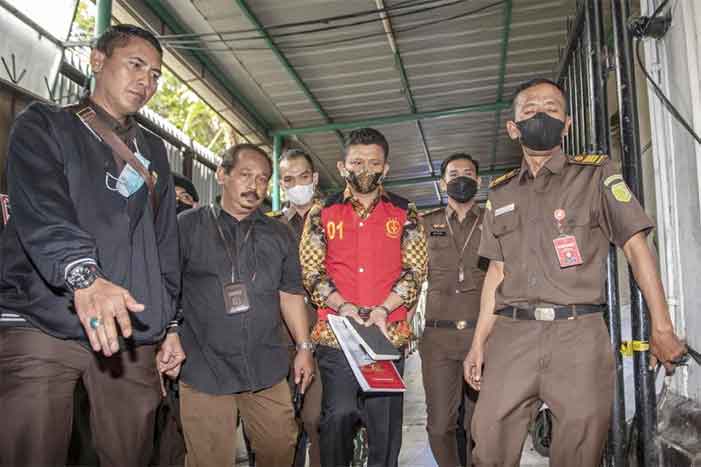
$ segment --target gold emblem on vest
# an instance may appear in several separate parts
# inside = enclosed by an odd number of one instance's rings
[[[399,238],[401,230],[401,226],[397,218],[392,217],[387,220],[385,226],[387,236],[391,238]]]

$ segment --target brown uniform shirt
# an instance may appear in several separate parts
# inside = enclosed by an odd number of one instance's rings
[[[476,320],[479,312],[480,296],[486,269],[486,261],[480,261],[478,250],[480,241],[481,221],[482,214],[476,204],[467,214],[461,223],[458,219],[457,214],[449,207],[432,211],[424,215],[421,220],[428,240],[429,261],[428,274],[428,295],[426,303],[426,320]],[[460,252],[472,230],[472,234],[460,260]],[[464,271],[463,282],[459,281],[459,272],[461,265]],[[452,237],[448,222],[454,235]]]
[[[290,207],[286,207],[281,213],[276,216],[280,221],[289,226],[294,235],[298,249],[305,220],[296,210]],[[307,305],[308,319],[311,330],[317,321],[317,315],[316,311],[312,305],[309,297],[305,295],[305,302]],[[286,341],[290,346],[294,346],[294,342],[290,333],[286,331],[285,336]]]
[[[606,261],[610,241],[621,248],[635,233],[652,229],[653,224],[624,182],[617,165],[604,156],[595,155],[570,157],[558,152],[545,164],[534,179],[524,159],[520,168],[492,182],[484,220],[479,252],[481,256],[504,263],[504,279],[496,292],[496,310],[509,305],[544,304],[562,305],[575,304],[605,304]],[[583,262],[579,265],[561,268],[553,241],[563,235],[574,236]]]

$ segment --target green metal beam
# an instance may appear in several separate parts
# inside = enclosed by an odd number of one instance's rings
[[[273,167],[272,182],[272,209],[275,213],[280,210],[280,182],[279,163],[282,147],[283,137],[277,135],[273,137],[273,152],[272,163]]]
[[[99,37],[111,24],[112,10],[112,0],[97,0],[96,4],[96,8],[95,37]]]
[[[262,36],[267,46],[271,50],[290,76],[296,83],[321,116],[323,117],[327,124],[333,123],[333,121],[313,94],[309,88],[296,71],[287,58],[276,44],[273,39],[248,5],[246,0],[236,0],[237,5]],[[341,146],[344,146],[344,139],[340,131],[335,130],[339,139]]]
[[[422,183],[435,182],[440,180],[440,174],[436,174],[434,175],[425,176],[403,179],[388,180],[382,183],[384,187],[392,187],[405,186]],[[480,171],[479,176],[494,176],[501,175],[520,166],[518,165],[512,165],[490,170]]]
[[[283,136],[322,133],[338,130],[352,129],[375,125],[377,126],[424,120],[427,119],[452,117],[469,113],[488,112],[492,112],[503,109],[509,108],[511,104],[508,102],[497,102],[489,104],[481,104],[434,111],[420,112],[405,114],[371,118],[349,122],[325,124],[327,125],[292,128],[284,128],[271,131],[271,135],[279,135]]]
[[[271,125],[259,114],[255,108],[234,86],[229,79],[214,62],[210,59],[208,55],[201,51],[193,50],[189,52],[203,67],[207,71],[215,78],[244,109],[254,124],[264,135],[270,132]],[[175,34],[185,34],[189,33],[170,12],[163,4],[168,3],[157,0],[145,0],[146,4],[159,19]]]
[[[508,53],[509,41],[512,24],[512,0],[506,0],[504,6],[500,61],[499,74],[499,80],[497,86],[497,101],[503,101],[504,86]],[[492,147],[491,162],[493,166],[496,161],[496,156],[497,150],[499,129],[501,121],[502,108],[495,112],[495,127]]]

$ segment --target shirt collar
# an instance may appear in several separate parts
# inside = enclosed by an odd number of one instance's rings
[[[478,217],[479,215],[479,205],[475,202],[470,210],[465,217],[466,219],[471,216]],[[449,204],[446,207],[445,212],[448,219],[452,219],[455,215],[457,221],[457,214]]]
[[[124,139],[130,136],[135,132],[137,125],[136,121],[133,115],[126,116],[126,122],[124,125],[107,112],[106,110],[89,98],[87,98],[87,104],[93,109],[100,120],[104,123],[121,138]]]
[[[248,222],[263,221],[267,218],[259,208],[254,211],[242,220],[240,221],[233,216],[232,216],[227,212],[223,210],[220,203],[213,203],[211,206],[217,218],[221,217],[223,213],[227,218],[229,218],[236,223],[243,222]]]
[[[343,201],[344,203],[349,201],[349,200],[353,199],[353,194],[349,186],[347,184],[346,187],[343,193]],[[378,196],[384,200],[388,200],[389,198],[387,193],[382,184],[379,188]]]
[[[567,161],[567,158],[559,147],[548,160],[543,167],[553,174],[560,174],[562,171]],[[521,167],[518,177],[519,177],[519,182],[521,182],[525,176],[526,173],[530,173],[530,168],[526,161],[525,156],[522,160]]]

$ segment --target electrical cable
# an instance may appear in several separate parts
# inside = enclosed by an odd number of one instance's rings
[[[334,21],[338,21],[380,13],[387,13],[391,11],[414,7],[437,2],[443,0],[405,0],[394,5],[379,9],[365,10],[352,13],[296,22],[284,23],[270,25],[264,27],[268,31],[276,29],[291,28],[310,25],[321,24],[326,24]],[[162,35],[156,36],[160,39],[176,39],[190,37],[201,37],[216,36],[232,34],[251,33],[258,32],[258,28],[250,28],[246,29],[232,30],[207,33],[191,33]]]
[[[425,22],[402,28],[394,28],[395,34],[417,30],[424,27],[430,26],[468,17],[499,5],[503,4],[505,0],[500,0],[470,11],[456,15]],[[386,37],[386,31],[376,33],[339,39],[331,41],[321,41],[313,43],[292,45],[277,45],[283,51],[320,47],[344,43],[352,42],[378,36]],[[205,47],[198,47],[175,45],[166,45],[172,49],[184,50],[218,52],[270,50],[268,47],[263,47],[221,48],[217,49]]]
[[[695,140],[701,145],[701,137],[696,133],[691,125],[686,120],[672,103],[652,77],[646,68],[641,53],[641,48],[642,40],[654,19],[658,16],[661,11],[669,2],[669,0],[664,0],[655,10],[653,14],[645,22],[642,27],[631,32],[636,36],[635,53],[640,67],[647,80],[651,85],[655,93],[669,112]]]
[[[327,26],[301,31],[289,32],[272,35],[270,37],[274,40],[285,37],[300,36],[310,35],[315,33],[331,31],[369,24],[382,22],[386,19],[377,14],[382,11],[379,9],[375,11],[376,17],[341,25]],[[177,39],[169,40],[161,40],[166,45],[176,44],[181,45],[193,43],[197,45],[204,43],[224,43],[236,41],[258,41],[266,38],[260,35],[234,38],[226,38],[222,37],[214,39],[187,39],[181,40]],[[427,12],[457,5],[470,0],[455,0],[451,2],[410,11],[386,16],[391,19]],[[229,33],[223,32],[219,36],[229,35]],[[269,31],[269,28],[263,27],[264,31]]]

